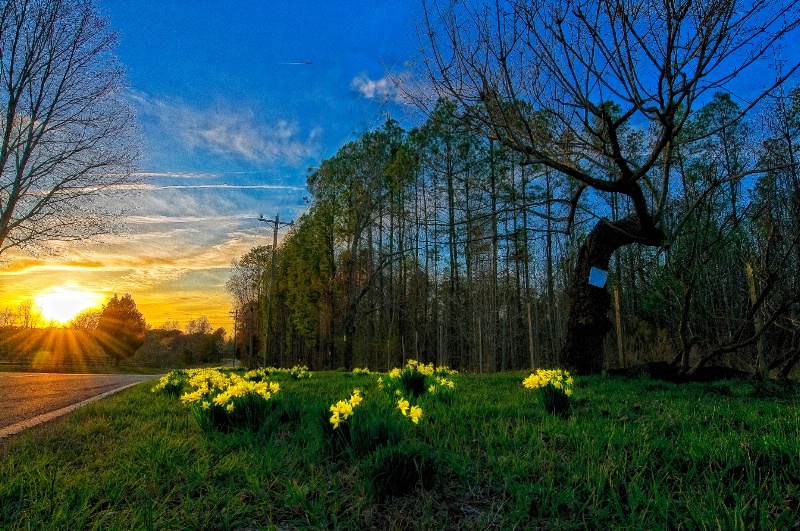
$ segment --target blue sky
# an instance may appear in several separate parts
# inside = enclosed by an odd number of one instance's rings
[[[143,156],[140,166],[144,184],[132,193],[124,206],[130,213],[130,233],[95,247],[71,248],[62,257],[23,257],[0,273],[8,287],[0,304],[11,305],[58,287],[86,290],[106,300],[114,293],[131,293],[150,325],[157,326],[172,318],[184,326],[188,320],[205,314],[215,326],[230,327],[230,300],[224,289],[231,261],[255,246],[271,243],[271,230],[256,217],[280,215],[282,221],[298,217],[304,207],[306,169],[333,155],[340,146],[384,120],[387,113],[402,121],[410,109],[402,104],[390,78],[401,79],[409,73],[417,44],[415,28],[420,9],[415,1],[362,1],[96,0],[122,38],[116,53],[127,70],[128,97],[141,123]]]

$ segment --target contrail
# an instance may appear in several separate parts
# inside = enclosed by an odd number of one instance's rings
[[[312,62],[308,61],[302,61],[298,62],[280,62],[276,64],[287,65],[309,65],[313,64]]]

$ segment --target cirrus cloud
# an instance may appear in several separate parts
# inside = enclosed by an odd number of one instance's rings
[[[141,93],[134,93],[129,96],[142,116],[153,120],[188,151],[201,151],[231,159],[241,159],[257,165],[281,163],[293,164],[316,155],[318,150],[317,140],[320,130],[314,127],[304,138],[297,122],[283,119],[270,123],[260,118],[251,109],[222,105],[212,108],[201,109],[182,102],[153,98]]]

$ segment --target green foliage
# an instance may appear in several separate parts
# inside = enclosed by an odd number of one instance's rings
[[[570,408],[570,397],[566,395],[560,390],[550,385],[539,388],[545,410],[549,413],[565,418],[569,416]]]
[[[406,394],[412,397],[418,397],[425,393],[427,389],[426,384],[426,376],[417,370],[412,368],[405,368],[400,373],[400,383],[402,388]]]
[[[179,398],[188,380],[188,373],[184,370],[173,370],[161,378],[156,386],[153,387],[152,392],[161,391],[169,397],[174,398]]]
[[[339,416],[334,409],[342,401],[321,413],[323,438],[331,455],[342,458],[347,457],[352,460],[358,459],[371,453],[380,447],[396,444],[403,439],[409,428],[409,422],[403,419],[390,399],[382,393],[372,392],[365,396],[359,404],[352,407],[352,413],[334,423],[333,418]]]
[[[350,447],[352,457],[357,458],[367,455],[378,448],[397,444],[404,436],[410,427],[409,423],[402,418],[394,409],[393,405],[378,395],[368,402],[358,414],[354,416],[350,432]]]
[[[402,443],[379,448],[363,463],[363,474],[375,497],[379,500],[384,500],[388,497],[395,497],[408,495],[418,488],[432,488],[435,484],[440,467],[435,450],[425,443],[415,442],[402,442]]]

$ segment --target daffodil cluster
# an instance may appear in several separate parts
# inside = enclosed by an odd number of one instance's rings
[[[371,374],[371,371],[367,368],[357,368],[359,367],[352,369],[352,374],[355,375],[361,375],[359,374],[367,375]]]
[[[160,391],[172,397],[177,398],[180,394],[188,378],[187,372],[183,370],[174,370],[160,378],[158,383],[150,390],[154,392]]]
[[[425,364],[413,359],[409,359],[406,365],[406,369],[412,370],[416,370],[425,375],[430,376],[434,374],[435,368],[433,363]]]
[[[526,378],[522,382],[523,386],[529,389],[537,389],[540,391],[546,411],[555,414],[566,417],[568,415],[570,407],[570,398],[572,394],[572,386],[574,382],[568,371],[557,369],[550,370],[538,369],[537,371]]]
[[[453,379],[449,379],[442,376],[436,376],[434,380],[435,383],[431,383],[428,387],[427,392],[431,395],[435,396],[440,400],[448,403],[452,401],[455,393],[455,383]]]
[[[418,424],[420,419],[423,415],[422,409],[418,406],[410,406],[409,401],[401,397],[397,403],[397,408],[401,413],[405,417],[410,419],[414,424]]]
[[[536,389],[543,388],[547,386],[551,386],[556,389],[562,391],[565,396],[572,396],[572,386],[574,382],[568,371],[557,369],[549,370],[539,369],[523,380],[522,385],[529,389]]]
[[[261,367],[256,369],[250,370],[245,373],[243,377],[247,380],[252,381],[261,381],[268,380],[270,375],[278,370],[271,367]]]
[[[340,400],[335,404],[331,405],[330,410],[331,414],[330,421],[334,429],[337,429],[341,423],[347,420],[353,413],[353,409],[361,403],[363,399],[359,389],[354,389],[349,400]]]
[[[378,387],[399,395],[409,395],[415,398],[427,392],[447,391],[439,394],[444,397],[455,389],[454,381],[441,375],[452,375],[458,372],[446,367],[435,367],[433,363],[425,364],[412,359],[408,361],[404,369],[394,368],[388,374],[388,378],[378,377]]]
[[[248,396],[259,397],[264,400],[270,400],[274,394],[279,392],[280,388],[279,384],[275,382],[260,381],[256,382],[248,380],[243,377],[233,373],[227,374],[217,370],[200,369],[197,373],[190,377],[188,383],[195,391],[185,393],[181,398],[182,402],[188,404],[199,403],[203,409],[207,409],[213,404],[230,412],[234,410],[236,399]]]
[[[442,377],[435,377],[436,384],[431,385],[428,390],[433,393],[437,390],[437,387],[449,389],[455,389],[455,384],[453,380]]]
[[[271,410],[270,402],[280,390],[280,384],[261,379],[263,375],[251,372],[241,375],[229,370],[205,368],[182,370],[188,389],[180,398],[183,403],[190,407],[200,426],[204,429],[216,428],[258,430]]]
[[[255,369],[247,372],[244,376],[246,379],[253,380],[266,379],[271,376],[286,375],[294,379],[298,379],[311,378],[313,374],[309,371],[307,366],[297,365],[291,368],[279,368],[271,366]]]
[[[289,369],[289,373],[292,378],[298,380],[306,378],[311,378],[313,374],[312,372],[309,372],[309,368],[305,365],[301,366],[297,365]]]

